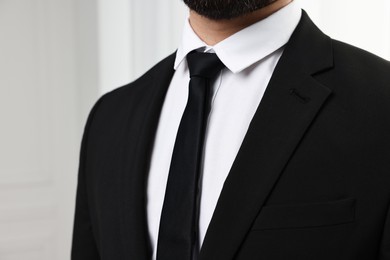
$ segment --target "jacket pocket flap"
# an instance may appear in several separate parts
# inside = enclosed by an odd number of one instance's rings
[[[255,221],[252,229],[255,230],[274,229],[283,228],[294,228],[313,227],[328,226],[353,222],[355,219],[355,199],[351,198],[342,200],[320,203],[301,204],[289,205],[284,205],[264,206]]]

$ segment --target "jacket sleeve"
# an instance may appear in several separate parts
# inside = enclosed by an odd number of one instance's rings
[[[382,239],[380,247],[378,260],[390,260],[390,207],[389,205],[383,232]]]
[[[88,137],[92,121],[97,108],[101,100],[101,98],[94,106],[91,111],[88,118],[84,131],[81,144],[78,176],[78,180],[75,212],[71,253],[71,260],[99,260],[100,258],[97,245],[95,239],[93,232],[88,203],[87,192],[87,185],[85,168],[87,155]]]

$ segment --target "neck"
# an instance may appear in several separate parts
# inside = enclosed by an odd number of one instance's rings
[[[190,10],[190,14],[189,19],[191,26],[200,39],[210,46],[213,46],[232,35],[241,30],[259,21],[264,19],[289,4],[292,0],[278,0],[265,7],[248,14],[233,19],[225,20],[213,20],[200,15],[194,11]]]

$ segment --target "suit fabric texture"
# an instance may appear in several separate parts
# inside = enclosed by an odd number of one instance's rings
[[[362,50],[331,39],[320,31],[303,11],[301,20],[276,67],[268,86],[226,180],[204,240],[198,260],[254,260],[258,259],[279,260],[390,260],[390,63]],[[148,234],[146,211],[146,186],[153,143],[164,98],[174,72],[173,65],[176,54],[172,54],[134,82],[104,95],[93,107],[85,128],[81,149],[72,252],[72,260],[151,260],[151,249]]]

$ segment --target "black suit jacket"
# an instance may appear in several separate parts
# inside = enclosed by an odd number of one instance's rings
[[[259,259],[282,260],[390,260],[390,63],[366,52],[331,39],[319,31],[304,12],[302,19],[284,50],[224,185],[200,253],[200,260],[254,260]],[[174,71],[173,66],[175,54],[171,54],[135,82],[104,95],[95,105],[88,119],[82,144],[72,254],[72,260],[144,260],[152,258],[146,219],[146,184],[154,138],[165,95]]]

